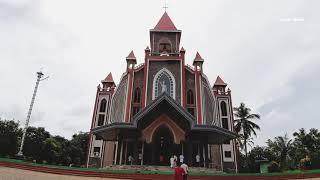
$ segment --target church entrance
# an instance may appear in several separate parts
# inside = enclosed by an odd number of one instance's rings
[[[154,158],[154,164],[158,165],[162,165],[166,166],[170,164],[170,156],[174,153],[176,148],[175,149],[174,139],[173,135],[169,128],[165,125],[161,125],[161,126],[157,128],[157,129],[154,133],[153,139],[154,145],[154,155],[153,160]]]

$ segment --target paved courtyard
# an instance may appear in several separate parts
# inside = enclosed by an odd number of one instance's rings
[[[88,177],[71,176],[65,175],[61,175],[45,173],[31,171],[4,167],[0,167],[0,180],[117,180],[119,179],[110,178],[106,178]]]
[[[71,176],[65,175],[61,175],[45,173],[31,171],[4,167],[0,167],[0,180],[119,180],[121,179],[109,178],[105,178],[89,177]],[[320,178],[312,178],[308,180],[320,180]]]

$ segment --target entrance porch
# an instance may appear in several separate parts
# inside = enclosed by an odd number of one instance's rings
[[[187,112],[168,95],[163,94],[146,107],[145,109],[137,114],[130,123],[115,122],[107,125],[92,129],[92,133],[102,138],[106,141],[104,149],[109,150],[102,159],[104,166],[109,164],[120,165],[154,165],[170,166],[169,160],[172,155],[176,155],[179,159],[180,154],[184,156],[184,161],[190,166],[217,168],[222,166],[221,148],[220,144],[224,142],[235,138],[236,134],[220,127],[212,125],[197,125],[194,117]],[[195,161],[198,154],[199,161]]]

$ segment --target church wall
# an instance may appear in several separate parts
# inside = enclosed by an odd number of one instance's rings
[[[222,119],[225,118],[227,118],[228,122],[228,129],[229,131],[233,131],[233,120],[232,115],[233,111],[232,110],[232,106],[230,96],[224,95],[218,95],[217,100],[219,111],[219,117],[221,122],[221,127],[223,127]],[[223,144],[222,145],[222,153],[223,161],[224,171],[229,172],[234,171],[235,169],[235,159],[236,153],[234,148],[235,146],[234,140],[232,140]],[[227,115],[225,116],[222,115],[221,103],[222,101],[226,103],[227,109],[226,108]],[[227,158],[226,156],[229,152],[229,156]]]
[[[214,111],[215,109],[214,104],[215,106],[214,101],[215,101],[209,84],[206,78],[202,78],[202,85],[203,87],[201,88],[203,92],[202,93],[202,100],[203,118],[203,123],[209,125],[217,125],[219,124],[215,118],[214,117]]]
[[[95,105],[95,106],[92,123],[92,128],[94,128],[98,127],[98,120],[100,115],[104,115],[104,119],[103,124],[99,124],[101,126],[107,123],[107,121],[110,111],[110,105],[112,92],[108,91],[105,90],[107,89],[98,89]],[[96,159],[101,159],[103,155],[103,140],[101,139],[97,139],[95,135],[90,135],[90,138],[88,152],[88,157],[87,161],[89,166],[100,166],[101,161]],[[100,112],[101,104],[102,100],[105,100],[106,104],[106,108],[104,112]],[[94,151],[95,148],[99,148],[101,150],[94,152]],[[100,163],[100,164],[96,164],[96,163]]]
[[[180,65],[181,61],[171,60],[167,60],[169,61],[149,61],[148,83],[147,92],[147,104],[148,104],[152,101],[153,85],[153,80],[157,72],[161,70],[163,68],[167,68],[173,75],[175,79],[176,85],[175,93],[176,99],[175,99],[180,105],[181,103],[181,69]]]
[[[186,73],[186,90],[187,92],[190,88],[195,94],[195,78],[194,74],[193,74],[187,70],[185,71]]]
[[[103,167],[107,166],[108,165],[112,165],[113,163],[114,153],[114,149],[115,143],[110,141],[107,141],[105,144],[104,156],[103,161]]]
[[[213,164],[213,168],[217,168],[215,169],[220,170],[221,166],[221,150],[220,145],[214,144],[212,145],[211,146],[211,159]]]
[[[165,37],[167,40],[168,38],[171,43],[172,49],[173,52],[177,52],[179,47],[179,45],[177,48],[176,44],[177,46],[176,35],[177,37],[176,33],[163,32],[165,33],[155,34],[154,35],[154,47],[153,52],[159,52],[159,44],[161,40]]]
[[[186,100],[187,103],[187,93],[190,89],[193,93],[194,97],[194,105],[192,107],[196,108],[195,107],[195,103],[196,105],[196,98],[195,100],[196,96],[195,83],[195,76],[193,72],[192,74],[189,70],[185,70],[185,76],[186,80],[185,78],[186,83],[185,81],[186,86],[185,91],[186,97],[184,97]],[[194,117],[198,116],[196,114],[196,112],[197,114],[196,109],[194,109]],[[187,104],[187,109],[190,105]]]
[[[118,87],[117,88],[115,93],[114,94],[112,101],[111,111],[110,122],[123,122],[124,120],[125,110],[126,102],[127,84],[128,86],[127,78],[128,78],[126,74],[121,80]]]
[[[144,74],[144,69],[142,69],[134,73],[134,78],[133,87],[133,91],[138,87],[142,90],[143,90],[143,86]]]

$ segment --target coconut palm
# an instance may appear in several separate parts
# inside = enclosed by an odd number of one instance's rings
[[[278,157],[278,160],[282,169],[284,168],[289,158],[289,154],[292,149],[292,140],[288,138],[287,134],[284,135],[286,136],[281,136],[275,137],[274,141],[268,139],[267,143],[268,147],[275,156]]]
[[[251,120],[260,119],[260,115],[258,114],[251,114],[251,109],[247,107],[246,107],[244,103],[240,103],[240,106],[234,108],[234,117],[235,115],[234,125],[236,133],[238,133],[239,137],[243,140],[243,142],[245,153],[246,159],[247,157],[247,147],[249,138],[253,135],[252,134],[256,136],[256,130],[260,130],[260,127]]]
[[[244,139],[242,135],[238,135],[240,136],[236,139],[239,146],[241,150],[244,150],[245,146],[244,148]],[[247,146],[248,146],[252,149],[254,146],[254,142],[252,137],[250,137],[250,138],[246,140]]]

